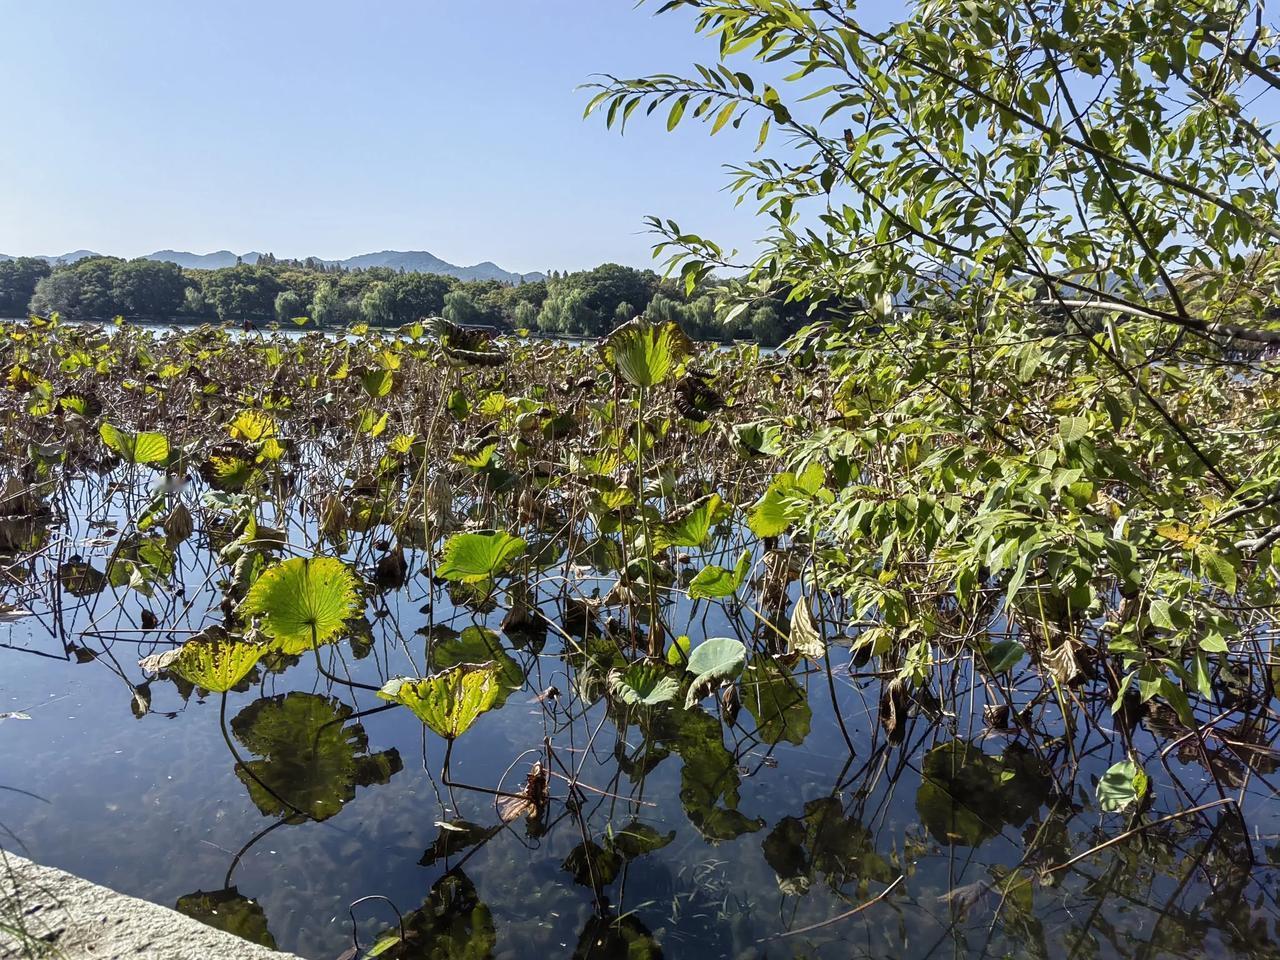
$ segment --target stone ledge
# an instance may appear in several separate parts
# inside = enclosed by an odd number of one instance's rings
[[[209,960],[213,958],[234,958],[238,960],[300,960],[294,955],[273,951],[201,923],[169,908],[127,896],[57,869],[41,866],[7,851],[0,851],[0,900],[6,907],[20,902],[26,928],[37,937],[48,938],[50,959],[65,960]],[[29,956],[21,945],[0,931],[0,960]]]

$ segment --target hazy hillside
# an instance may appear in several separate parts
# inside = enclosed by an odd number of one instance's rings
[[[426,251],[387,251],[358,255],[342,260],[319,260],[327,266],[338,265],[348,269],[365,269],[375,267],[384,267],[412,273],[430,273],[456,277],[463,280],[494,280],[506,283],[518,283],[545,279],[545,275],[539,272],[520,274],[508,271],[489,261],[465,267],[447,262]],[[186,269],[219,269],[236,266],[237,260],[247,264],[256,264],[261,254],[255,250],[238,256],[227,249],[205,254],[165,249],[146,255],[145,259],[175,263]],[[90,250],[78,250],[60,255],[41,255],[37,258],[53,263],[61,262],[73,263],[83,258],[102,255]],[[14,255],[0,254],[0,261],[16,259]]]

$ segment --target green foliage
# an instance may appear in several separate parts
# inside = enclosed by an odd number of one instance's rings
[[[165,462],[169,458],[170,448],[168,440],[163,434],[151,432],[130,432],[105,421],[100,426],[99,434],[105,445],[127,462],[135,464],[156,464]]]
[[[263,644],[222,636],[197,636],[185,642],[174,659],[167,665],[167,670],[200,687],[214,693],[226,693],[242,681],[268,650]]]
[[[497,665],[490,664],[461,664],[424,679],[393,678],[377,693],[380,698],[406,706],[431,730],[445,739],[453,740],[465,733],[480,715],[494,707],[502,693],[501,670]]]
[[[693,648],[686,665],[686,671],[694,676],[686,700],[686,708],[690,708],[709,693],[713,685],[721,681],[735,679],[742,671],[746,658],[746,649],[741,642],[733,638],[710,638]]]
[[[315,644],[324,644],[334,639],[360,607],[357,579],[345,563],[333,557],[295,558],[271,565],[265,570],[249,590],[241,606],[241,614],[246,617],[261,617],[261,629],[286,653],[295,654],[309,650]]]
[[[622,704],[648,707],[667,703],[673,700],[679,692],[679,683],[658,663],[637,663],[628,666],[625,670],[615,670],[609,676],[610,693]]]
[[[664,381],[674,374],[676,366],[691,353],[692,345],[688,338],[673,322],[658,325],[639,320],[633,320],[618,327],[609,334],[604,343],[605,355],[612,366],[629,384],[641,387],[652,387]]]
[[[527,543],[521,538],[503,532],[455,534],[445,545],[442,560],[436,571],[436,575],[448,580],[470,583],[486,583],[506,571],[510,564],[524,553]]]
[[[1140,765],[1131,760],[1125,760],[1112,765],[1103,775],[1097,786],[1097,797],[1099,808],[1105,812],[1120,812],[1131,806],[1139,805],[1146,797],[1149,787],[1149,781],[1147,775]]]
[[[761,538],[793,533],[815,537],[815,574],[888,636],[920,628],[916,663],[927,662],[937,597],[955,598],[948,632],[981,637],[1006,617],[1025,637],[983,652],[989,669],[1002,676],[1039,644],[1034,666],[1054,680],[1080,682],[1082,661],[1104,657],[1126,691],[1164,700],[1190,725],[1198,698],[1218,713],[1225,693],[1211,663],[1248,634],[1276,601],[1280,506],[1272,352],[1280,339],[1272,292],[1278,277],[1280,161],[1254,87],[1280,87],[1276,33],[1262,27],[1262,7],[1171,3],[1137,13],[1131,4],[917,5],[875,23],[847,5],[739,0],[674,0],[659,9],[691,13],[695,29],[745,69],[699,64],[696,74],[604,79],[586,107],[616,129],[652,113],[670,129],[698,121],[714,134],[730,125],[756,129],[758,156],[731,169],[730,189],[766,214],[771,230],[756,261],[724,292],[725,320],[773,327],[775,303],[805,303],[816,325],[791,346],[791,369],[813,374],[813,388],[796,387],[796,409],[774,415],[775,449],[790,467],[750,509],[750,529]],[[692,296],[735,259],[714,242],[654,216],[659,252]],[[818,464],[828,475],[818,489],[801,482],[803,470]],[[875,649],[897,667],[904,652],[891,642]],[[769,155],[782,135],[787,152]]]

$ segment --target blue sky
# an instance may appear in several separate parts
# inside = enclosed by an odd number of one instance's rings
[[[5,97],[6,142],[0,149],[0,253],[58,254],[82,247],[129,257],[160,249],[270,251],[282,256],[342,257],[380,249],[425,249],[458,264],[492,259],[508,269],[584,268],[608,260],[647,266],[652,239],[643,232],[643,216],[656,213],[732,246],[747,246],[763,228],[725,192],[722,164],[749,157],[756,132],[725,130],[712,140],[697,124],[668,135],[657,118],[636,124],[623,137],[581,116],[588,95],[574,87],[603,70],[625,75],[685,70],[694,60],[713,61],[715,44],[692,34],[687,14],[652,15],[657,3],[635,8],[631,0],[380,0],[221,0],[211,3],[0,0],[5,39],[0,78]]]

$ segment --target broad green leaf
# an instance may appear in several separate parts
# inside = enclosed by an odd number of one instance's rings
[[[1026,652],[1024,647],[1015,640],[1003,640],[990,645],[985,652],[986,665],[994,677],[1013,669],[1022,659]]]
[[[705,543],[713,525],[728,515],[729,510],[718,495],[713,493],[696,501],[677,519],[664,523],[654,536],[656,548],[660,550],[669,547],[700,547]]]
[[[322,644],[331,641],[360,607],[357,578],[342,561],[331,557],[292,558],[268,567],[249,590],[241,606],[241,614],[247,617],[262,617],[262,631],[275,640],[284,653],[297,654],[310,649],[313,643]]]
[[[612,670],[608,679],[610,692],[619,702],[628,705],[653,706],[669,702],[679,693],[679,683],[659,665],[654,663],[635,663],[622,670]]]
[[[267,650],[262,644],[220,636],[213,637],[197,636],[183,644],[176,657],[167,664],[166,669],[193,684],[215,693],[225,693],[237,685],[252,669]]]
[[[104,421],[100,427],[99,434],[105,445],[131,464],[148,464],[164,462],[169,458],[170,450],[169,442],[163,434],[150,432],[136,433],[124,430]]]
[[[384,685],[378,693],[380,698],[406,706],[437,735],[452,740],[466,732],[480,715],[493,707],[502,691],[499,667],[489,664],[462,664],[423,679],[396,678]]]
[[[694,676],[686,701],[686,708],[690,708],[709,693],[712,686],[718,681],[734,679],[741,673],[746,660],[746,650],[743,644],[735,638],[710,638],[694,648],[685,669]]]
[[[504,532],[490,533],[467,533],[455,535],[449,539],[444,548],[442,561],[435,571],[437,575],[447,580],[474,583],[481,583],[492,579],[504,572],[512,560],[522,555],[527,545],[523,539]]]
[[[745,580],[750,568],[750,551],[743,550],[733,572],[713,564],[702,568],[689,584],[688,594],[691,599],[712,599],[731,595],[739,589]]]
[[[1097,797],[1100,808],[1106,812],[1118,812],[1141,801],[1147,793],[1149,782],[1145,771],[1136,763],[1130,760],[1125,760],[1112,765],[1103,776],[1097,786]]]
[[[672,375],[680,362],[692,353],[692,343],[675,322],[656,324],[637,319],[623,324],[614,330],[605,340],[604,351],[607,361],[624,379],[635,386],[650,387],[662,382]]]

